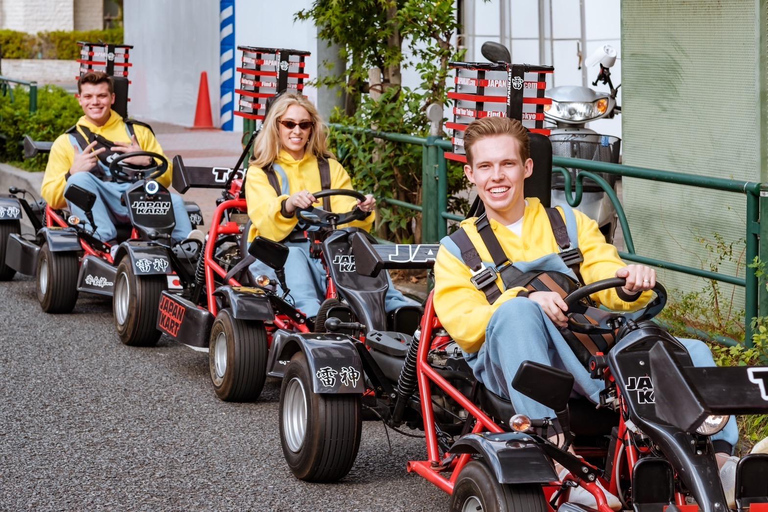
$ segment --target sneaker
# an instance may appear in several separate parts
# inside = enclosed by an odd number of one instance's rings
[[[588,491],[581,487],[572,487],[570,489],[567,502],[569,503],[583,505],[593,508],[597,508],[597,503],[595,497]],[[597,485],[604,493],[608,506],[613,510],[621,510],[622,505],[618,497],[607,491],[598,480]],[[563,469],[559,475],[559,479],[562,481],[565,477],[569,473],[567,469]]]
[[[756,444],[754,446],[751,451],[752,454],[768,454],[768,436],[760,441]]]
[[[740,459],[735,456],[730,456],[721,467],[719,473],[721,482],[728,506],[731,510],[736,508],[735,497],[735,478],[737,465]]]
[[[119,248],[119,245],[117,244],[110,246],[110,254],[114,261],[114,259],[116,254]]]
[[[197,240],[201,242],[202,243],[204,243],[206,238],[206,234],[202,232],[203,231],[197,229],[193,229],[187,236],[187,240]]]

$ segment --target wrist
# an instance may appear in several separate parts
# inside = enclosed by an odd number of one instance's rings
[[[295,208],[291,208],[291,210],[288,209],[288,199],[284,199],[281,204],[281,206],[280,210],[282,215],[287,218],[291,218],[295,216]]]

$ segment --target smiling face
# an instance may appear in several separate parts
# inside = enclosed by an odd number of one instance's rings
[[[530,158],[523,161],[520,155],[520,142],[511,135],[493,135],[476,140],[472,147],[473,162],[464,167],[465,174],[470,182],[476,186],[477,194],[484,203],[488,217],[506,225],[512,224],[522,217],[525,207],[523,187],[524,180],[532,174],[534,164]]]
[[[299,160],[303,158],[308,140],[313,128],[309,127],[302,129],[299,123],[312,123],[312,118],[309,112],[302,106],[295,104],[288,108],[278,121],[279,136],[281,148],[286,150],[294,159]],[[291,128],[286,127],[283,123],[296,125]]]
[[[115,100],[115,95],[109,92],[109,85],[106,83],[93,84],[85,83],[81,85],[78,101],[87,119],[96,126],[102,126],[109,120],[111,113],[111,107]]]

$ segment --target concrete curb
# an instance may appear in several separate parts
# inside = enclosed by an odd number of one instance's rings
[[[33,195],[27,198],[32,202],[32,197],[40,200],[40,191],[44,174],[43,172],[29,172],[4,163],[0,163],[0,195],[4,195],[8,194],[8,189],[13,186],[26,190]],[[25,231],[32,231],[32,226],[25,215],[23,215],[22,226]]]

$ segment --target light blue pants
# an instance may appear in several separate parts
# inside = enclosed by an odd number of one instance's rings
[[[493,315],[486,329],[486,341],[476,354],[464,354],[477,379],[495,394],[511,399],[516,412],[535,418],[555,417],[552,410],[513,389],[511,383],[520,365],[527,360],[552,366],[570,372],[574,377],[574,391],[595,403],[599,402],[599,393],[605,387],[603,382],[591,378],[589,373],[579,361],[556,327],[536,302],[523,298],[515,298],[502,304]],[[716,366],[708,347],[701,341],[689,339],[678,339],[688,351],[695,367],[711,367]],[[732,416],[725,429],[713,436],[711,440],[724,440],[734,447],[738,440],[738,429],[735,420]]]
[[[117,235],[115,223],[130,223],[128,207],[121,204],[121,197],[126,190],[131,187],[132,183],[104,182],[94,175],[87,172],[80,172],[70,176],[67,182],[66,188],[74,184],[96,194],[96,200],[92,209],[93,218],[96,225],[95,237],[104,242],[109,242],[116,239]],[[180,195],[171,193],[171,197],[175,220],[175,226],[171,235],[174,242],[179,242],[185,239],[192,229],[183,199]],[[80,208],[68,201],[68,205],[71,213],[79,217],[84,224],[91,228],[84,211]]]
[[[321,304],[325,300],[327,285],[327,275],[321,260],[310,256],[309,251],[309,242],[284,242],[289,249],[289,255],[286,261],[285,268],[286,284],[290,290],[290,295],[294,300],[294,306],[308,317],[316,316]],[[394,286],[391,280],[387,274],[389,286],[385,298],[385,308],[388,313],[402,306],[409,306],[418,305],[415,301],[408,299],[398,290]],[[249,271],[254,275],[266,275],[271,279],[275,279],[274,271],[263,263],[258,260],[249,267]]]

